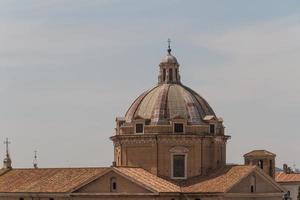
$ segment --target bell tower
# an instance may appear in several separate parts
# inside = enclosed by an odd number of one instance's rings
[[[276,155],[268,151],[264,150],[254,150],[244,155],[245,165],[255,165],[261,169],[267,174],[273,178],[275,178],[275,159]]]

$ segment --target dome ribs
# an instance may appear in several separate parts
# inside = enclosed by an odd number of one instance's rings
[[[192,124],[203,124],[202,115],[203,115],[203,111],[201,105],[199,103],[195,97],[184,87],[181,89],[183,94],[182,95],[185,102],[186,111],[187,111],[189,117],[188,122]],[[199,109],[199,105],[201,108],[202,109]],[[197,102],[198,106],[196,104]]]
[[[214,112],[206,101],[199,95],[194,91],[188,87],[183,85],[182,85],[185,90],[185,91],[189,92],[191,96],[195,99],[195,101],[198,105],[196,107],[201,116],[200,123],[203,123],[203,118],[207,115],[211,115],[215,116],[215,114]]]
[[[167,116],[167,98],[168,100],[167,96],[170,85],[168,84],[164,84],[161,86],[163,91],[159,93],[158,97],[156,100],[154,108],[152,112],[151,123],[155,124],[159,124],[164,122]]]
[[[184,105],[184,100],[182,97],[182,93],[178,84],[173,84],[172,86],[171,84],[168,94],[168,113],[169,119],[180,118],[187,118],[186,111],[186,109]]]
[[[137,111],[144,98],[152,91],[156,88],[159,86],[157,86],[153,88],[149,90],[148,90],[143,93],[133,102],[128,110],[125,115],[125,118],[126,122],[132,122],[133,117],[134,118]]]

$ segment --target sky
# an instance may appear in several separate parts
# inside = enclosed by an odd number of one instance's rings
[[[34,151],[38,151],[39,167],[61,167],[110,166],[113,159],[113,144],[108,138],[114,134],[115,118],[124,114],[136,97],[146,90],[157,84],[158,66],[160,60],[166,53],[167,39],[171,38],[172,51],[179,61],[182,82],[196,91],[208,101],[218,116],[223,118],[227,134],[232,136],[227,145],[227,162],[243,164],[243,154],[254,149],[266,149],[276,154],[276,165],[280,167],[285,163],[299,167],[300,133],[298,126],[300,115],[300,1],[296,0],[249,0],[197,0],[193,1],[175,0],[166,1],[114,0],[0,0],[0,140],[11,139],[10,152],[14,167],[32,167]],[[0,157],[4,158],[5,146],[1,144]]]

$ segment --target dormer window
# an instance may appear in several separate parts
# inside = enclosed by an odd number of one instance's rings
[[[144,133],[144,124],[142,123],[136,123],[135,126],[135,133],[141,134]]]
[[[184,131],[184,124],[182,123],[174,123],[174,133],[183,133]]]
[[[209,133],[214,134],[215,134],[215,124],[210,124],[209,127]]]

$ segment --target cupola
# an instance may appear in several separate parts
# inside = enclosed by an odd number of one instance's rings
[[[158,80],[159,84],[170,83],[180,83],[179,66],[176,57],[171,54],[170,40],[168,40],[168,45],[167,54],[161,61],[159,65],[160,69]]]

